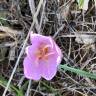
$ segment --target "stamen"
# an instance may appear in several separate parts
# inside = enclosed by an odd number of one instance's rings
[[[49,45],[45,45],[43,48],[43,49],[50,48],[52,47]]]
[[[49,52],[49,48],[52,46],[48,45],[43,46],[41,45],[36,53],[36,57],[40,60],[41,59],[47,60],[50,55],[55,54],[53,52],[49,53],[47,52]]]
[[[56,53],[53,52],[51,52],[49,53],[44,56],[45,58],[51,56],[49,55],[54,55]]]

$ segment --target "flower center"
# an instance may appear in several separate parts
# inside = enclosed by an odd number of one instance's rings
[[[52,52],[49,52],[49,50],[50,46],[48,45],[44,45],[46,46],[40,46],[37,51],[36,54],[36,58],[37,56],[38,60],[42,60],[40,59],[44,60],[48,60],[49,54],[50,56]]]
[[[46,53],[47,54],[49,50],[48,46],[40,46],[37,51],[36,54],[36,55],[39,60],[45,58]]]

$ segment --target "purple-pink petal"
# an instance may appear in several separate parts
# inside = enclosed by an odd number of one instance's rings
[[[38,34],[31,34],[31,31],[30,33],[30,40],[32,44],[41,44],[42,43],[47,44],[51,44],[52,46],[52,42],[49,36],[45,36]]]
[[[61,50],[54,41],[54,47],[53,47],[55,54],[56,57],[57,55],[56,61],[57,59],[57,65],[59,65],[61,61],[63,56]]]
[[[46,80],[50,80],[56,75],[57,69],[56,60],[51,59],[54,57],[50,57],[50,60],[46,61],[40,61],[40,63],[42,71],[42,77],[46,79]]]
[[[36,64],[36,61],[34,60],[30,60],[30,58],[26,57],[25,58],[23,63],[24,67],[24,74],[26,78],[35,80],[39,80],[41,77],[41,73],[40,66]]]
[[[38,47],[35,43],[34,45],[27,46],[25,50],[26,53],[28,57],[33,58],[35,57],[35,53],[38,49]]]

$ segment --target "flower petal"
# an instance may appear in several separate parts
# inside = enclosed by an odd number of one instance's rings
[[[55,58],[54,60],[53,57],[49,57],[51,58],[47,61],[40,61],[40,67],[42,70],[41,69],[42,73],[42,77],[46,79],[46,80],[50,80],[55,76],[57,71],[57,66]]]
[[[43,43],[46,44],[50,44],[51,42],[50,41],[50,37],[49,36],[45,36],[38,34],[32,34],[32,32],[30,32],[30,40],[32,44],[37,44],[35,43],[39,44]]]
[[[57,61],[57,65],[59,65],[62,59],[63,55],[60,48],[58,46],[53,39],[53,44],[54,42],[53,46],[53,50],[55,54],[55,60]]]
[[[60,48],[58,46],[54,41],[55,45],[55,50],[57,53],[57,64],[60,64],[62,59],[63,55]]]
[[[29,58],[34,58],[37,50],[38,50],[38,45],[34,44],[34,45],[27,46],[25,50],[25,52]]]
[[[37,67],[36,62],[33,57],[32,59],[31,57],[32,60],[29,59],[31,58],[25,57],[23,64],[24,68],[24,74],[26,78],[35,80],[39,80],[41,77],[41,73],[39,64]]]

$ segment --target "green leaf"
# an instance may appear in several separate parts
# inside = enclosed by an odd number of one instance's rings
[[[17,89],[16,87],[11,84],[10,85],[8,91],[10,91],[14,92],[16,96],[24,96],[22,90],[21,89]],[[1,75],[0,77],[0,85],[5,88],[7,84],[7,82]]]
[[[83,8],[84,0],[77,0],[80,10],[81,9]]]
[[[77,0],[79,8],[80,9],[82,9],[86,11],[88,8],[88,6],[89,0]]]
[[[96,79],[96,74],[91,73],[84,71],[80,69],[73,68],[66,65],[61,65],[59,66],[61,70],[62,68],[63,70],[72,72],[82,76],[94,79]]]

